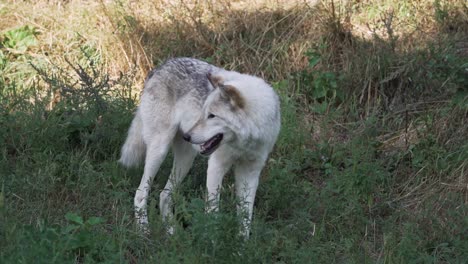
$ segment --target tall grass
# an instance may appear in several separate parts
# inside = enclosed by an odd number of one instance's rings
[[[464,1],[389,1],[114,1],[39,1],[28,3],[12,1],[0,4],[0,203],[0,263],[62,263],[67,262],[158,263],[273,263],[464,263],[468,259],[466,238],[468,137],[466,127],[468,74],[467,24],[468,8]],[[228,174],[223,191],[222,209],[216,214],[205,214],[203,202],[206,160],[198,158],[188,178],[175,195],[176,234],[167,236],[157,208],[158,195],[170,171],[170,157],[163,165],[154,185],[150,200],[151,236],[141,236],[134,227],[132,201],[142,173],[141,169],[125,170],[116,163],[146,72],[168,58],[175,56],[197,57],[226,68],[258,75],[268,80],[281,97],[282,121],[281,135],[264,171],[258,192],[251,238],[247,241],[239,238],[232,177]]]

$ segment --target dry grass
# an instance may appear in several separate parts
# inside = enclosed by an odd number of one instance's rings
[[[275,80],[286,78],[286,73],[293,72],[304,67],[304,53],[310,46],[311,40],[318,38],[312,34],[311,23],[314,19],[312,9],[295,6],[287,8],[278,4],[270,6],[263,2],[251,4],[248,8],[241,8],[246,5],[239,2],[232,4],[228,1],[218,3],[207,1],[194,5],[181,1],[175,1],[168,4],[159,2],[144,9],[134,8],[130,20],[122,21],[117,21],[113,24],[122,23],[133,29],[128,32],[122,32],[121,38],[129,41],[129,46],[143,47],[143,49],[130,49],[132,57],[146,56],[146,61],[158,63],[168,57],[181,56],[201,57],[230,69],[235,69],[260,75]]]
[[[2,5],[2,20],[0,24],[0,30],[4,31],[25,25],[33,25],[42,34],[38,35],[40,46],[30,50],[31,54],[55,63],[64,62],[64,56],[76,57],[84,45],[93,46],[105,61],[111,73],[125,72],[137,66],[140,70],[139,83],[143,80],[145,75],[154,65],[169,57],[178,56],[200,57],[229,68],[241,70],[278,79],[287,77],[284,73],[296,71],[304,66],[304,54],[314,37],[312,9],[289,4],[291,6],[262,1],[247,4],[240,1],[232,4],[228,1],[220,3],[205,1],[194,3],[183,1],[157,1],[148,3],[144,1],[133,1],[127,4],[101,1],[67,1],[38,1],[33,3],[11,2]]]
[[[358,39],[399,40],[398,48],[403,49],[422,43],[421,38],[429,38],[439,25],[432,14],[436,12],[429,1],[411,2],[386,1],[378,5],[370,1],[361,1],[358,5],[351,1],[212,1],[146,1],[116,2],[102,1],[46,1],[24,2],[10,1],[2,6],[1,31],[28,24],[37,27],[40,32],[41,46],[31,52],[37,56],[44,56],[47,60],[60,61],[65,56],[73,57],[83,45],[92,45],[102,57],[113,74],[124,72],[136,66],[141,70],[140,84],[148,70],[168,57],[179,56],[201,57],[225,67],[264,76],[272,80],[286,79],[289,74],[303,69],[308,63],[304,53],[322,38],[336,37],[336,42],[329,48],[338,48],[347,37],[346,32]],[[447,27],[462,26],[455,18],[466,18],[466,4],[458,0],[454,2],[441,1],[442,8],[449,5],[457,6],[451,10]],[[348,65],[342,65],[341,69],[346,69]],[[453,10],[460,10],[456,15]]]

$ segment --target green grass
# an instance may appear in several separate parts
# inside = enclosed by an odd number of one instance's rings
[[[209,1],[193,6],[181,4],[169,8],[157,0],[154,5],[129,9],[126,2],[102,6],[113,32],[99,35],[72,27],[75,36],[71,38],[49,20],[32,23],[12,19],[8,14],[28,11],[19,4],[0,7],[0,13],[13,25],[0,29],[0,263],[403,263],[464,263],[468,262],[467,219],[467,86],[466,6],[462,1],[423,1],[413,6],[399,1],[385,1],[384,5],[369,1],[351,1],[347,7],[327,0],[317,6],[288,7],[280,5],[268,8],[209,5]],[[138,100],[142,79],[151,61],[157,64],[165,58],[178,55],[195,56],[225,67],[265,76],[281,97],[282,127],[280,137],[263,173],[257,196],[251,238],[246,242],[239,236],[232,177],[228,174],[222,193],[221,211],[215,214],[204,214],[206,159],[198,157],[190,174],[175,195],[176,232],[172,237],[166,234],[159,213],[159,193],[171,169],[171,156],[165,161],[153,186],[149,208],[151,236],[143,236],[138,233],[133,220],[133,196],[141,177],[142,168],[125,170],[116,161]],[[63,9],[75,20],[82,16],[95,21],[90,12],[70,11],[66,5]],[[366,23],[376,32],[368,36],[355,28]],[[148,11],[157,11],[166,11],[161,18],[148,18]],[[116,44],[103,44],[114,33]]]

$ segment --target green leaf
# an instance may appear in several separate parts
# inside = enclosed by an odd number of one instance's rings
[[[66,233],[67,234],[78,229],[81,226],[77,225],[70,225],[66,226],[63,230],[63,233]]]
[[[78,215],[74,213],[70,212],[68,212],[65,216],[65,218],[71,222],[79,224],[79,225],[83,225],[84,223],[83,218]]]
[[[90,217],[86,222],[86,224],[90,225],[92,225],[90,226],[95,225],[105,222],[105,220],[103,218],[99,217]]]
[[[311,57],[313,58],[309,58],[309,67],[312,68],[318,64],[320,60],[320,57]]]
[[[8,31],[4,34],[4,40],[0,44],[0,46],[3,46],[7,48],[16,50],[18,52],[24,52],[31,46],[37,43],[35,36],[38,35],[36,28],[28,26],[24,26],[19,28]]]
[[[315,81],[314,79],[314,85],[315,89],[314,90],[313,97],[314,99],[318,99],[325,98],[326,96],[327,91],[326,87],[320,79],[316,79]]]
[[[313,68],[314,67],[320,62],[321,58],[320,59],[320,54],[312,50],[305,53],[308,58],[309,64],[309,68]]]
[[[460,90],[454,94],[452,100],[452,104],[453,104],[463,109],[468,109],[468,91],[464,90]]]
[[[313,111],[320,114],[324,114],[327,110],[328,106],[328,102],[326,101],[321,102],[323,103],[317,103],[312,106],[312,111]]]

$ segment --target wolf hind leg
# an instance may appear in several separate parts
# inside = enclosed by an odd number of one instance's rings
[[[194,160],[197,154],[196,150],[190,144],[186,142],[182,139],[182,135],[177,134],[173,141],[172,149],[174,156],[173,166],[168,180],[164,188],[160,194],[160,210],[163,220],[167,225],[167,231],[169,234],[173,234],[174,228],[172,224],[169,222],[173,220],[173,208],[172,193],[180,184],[186,176],[192,166]]]
[[[143,232],[148,233],[147,224],[148,224],[147,207],[147,201],[152,182],[167,154],[170,145],[175,135],[176,127],[167,130],[163,133],[160,132],[151,136],[147,146],[144,170],[144,172],[134,198],[135,216],[138,226]]]

